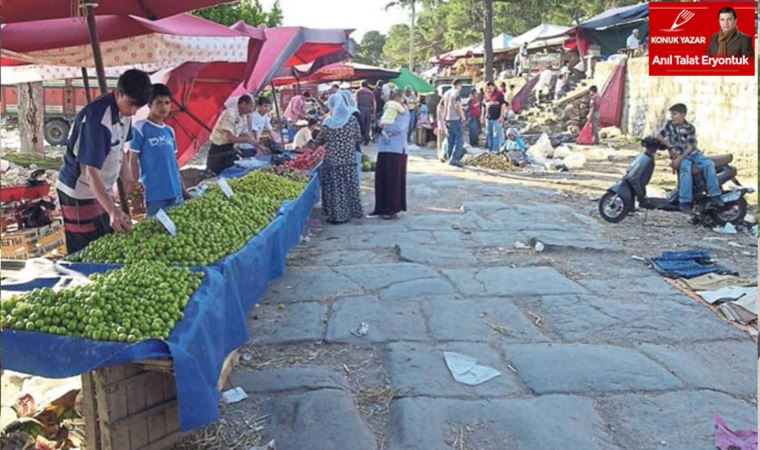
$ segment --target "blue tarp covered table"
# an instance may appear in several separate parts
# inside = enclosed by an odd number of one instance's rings
[[[92,340],[74,337],[5,329],[0,332],[2,340],[2,367],[6,369],[53,378],[69,377],[103,367],[148,359],[173,358],[179,409],[180,429],[186,430],[218,420],[219,414],[218,405],[220,393],[215,388],[226,355],[246,341],[247,331],[244,312],[237,297],[225,295],[226,283],[221,273],[213,268],[200,269],[206,274],[201,285],[192,296],[185,309],[183,318],[178,322],[167,340],[151,339],[132,344]]]
[[[186,307],[184,318],[178,322],[166,341],[154,339],[132,344],[96,341],[80,338],[2,329],[2,366],[6,369],[52,378],[68,377],[103,367],[149,359],[170,358],[174,360],[180,423],[180,429],[184,431],[215,421],[219,418],[217,382],[225,356],[247,341],[246,312],[265,294],[269,281],[282,275],[285,267],[287,252],[297,245],[311,211],[319,196],[319,181],[316,172],[297,199],[284,203],[273,221],[238,251],[209,266],[192,269],[204,271],[207,276]],[[80,263],[64,263],[67,268],[87,275],[120,267],[116,265]],[[47,278],[17,286],[18,291],[53,285],[59,280]]]

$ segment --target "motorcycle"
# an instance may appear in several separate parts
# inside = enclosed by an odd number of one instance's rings
[[[640,141],[645,150],[635,158],[628,168],[622,179],[609,188],[599,201],[598,210],[604,220],[611,223],[618,223],[635,210],[637,200],[640,208],[647,209],[680,212],[679,203],[679,192],[677,187],[666,194],[666,198],[653,198],[647,196],[646,188],[651,180],[655,167],[655,153],[667,147],[659,141],[651,136]],[[709,207],[705,181],[696,165],[692,168],[694,208],[696,222],[707,220],[719,225],[740,222],[745,217],[748,205],[744,195],[754,192],[753,188],[742,186],[737,179],[737,169],[729,164],[733,161],[733,154],[708,156],[714,162],[718,180],[721,190],[721,199],[724,205],[718,208]],[[727,187],[723,186],[729,181],[733,183]]]

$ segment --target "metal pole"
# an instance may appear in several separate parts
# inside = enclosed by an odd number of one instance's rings
[[[87,13],[87,20],[89,36],[93,52],[93,56],[99,85],[102,95],[107,93],[107,84],[104,70],[104,66],[99,41],[98,33],[95,18],[93,11],[93,3],[87,3],[86,9]]]
[[[81,70],[82,72],[83,82],[85,90],[85,94],[87,103],[89,103],[92,101],[88,76],[88,72],[86,68],[82,66]]]
[[[285,146],[284,137],[282,133],[282,126],[277,97],[277,92],[273,81],[271,82],[272,96],[278,123],[280,126],[279,132],[281,140],[281,144],[284,150]]]
[[[91,0],[85,3],[87,14],[87,20],[89,36],[93,52],[93,56],[101,95],[107,94],[107,85],[97,29],[95,18],[93,11],[93,6],[98,6],[95,2]],[[130,215],[128,203],[123,181],[120,176],[117,180],[117,186],[118,194],[122,210],[129,216]]]

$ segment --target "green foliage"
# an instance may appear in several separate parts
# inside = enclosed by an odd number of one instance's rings
[[[408,25],[404,24],[394,24],[389,30],[382,54],[384,60],[389,62],[391,66],[404,66],[408,63],[409,51],[410,29]]]
[[[485,22],[485,2],[481,0],[417,0],[418,9],[415,36],[415,51],[418,61],[426,61],[431,57],[456,49],[482,42]],[[582,21],[613,7],[636,4],[639,0],[494,0],[493,35],[496,36],[502,33],[517,36],[542,23],[547,23],[570,26],[575,21]],[[409,28],[398,24],[389,32],[382,55],[396,65],[405,65],[408,58]],[[412,0],[398,0],[390,3],[388,7],[408,7]]]
[[[224,25],[229,26],[241,20],[253,26],[263,26],[272,27],[282,25],[283,13],[278,0],[276,0],[270,12],[265,11],[259,0],[239,0],[234,3],[215,6],[194,11],[193,14]]]
[[[383,48],[386,42],[386,36],[377,31],[368,31],[363,37],[360,43],[356,45],[357,51],[354,59],[360,63],[374,65],[379,64],[383,59]]]

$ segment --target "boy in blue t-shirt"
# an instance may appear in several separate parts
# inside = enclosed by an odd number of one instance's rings
[[[164,119],[169,115],[171,104],[171,92],[165,84],[153,84],[149,104],[149,114],[147,119],[136,122],[133,126],[133,137],[130,144],[130,152],[129,157],[130,167],[136,179],[139,176],[145,190],[145,199],[147,210],[147,215],[151,217],[156,215],[160,209],[166,210],[181,203],[190,196],[182,185],[176,155],[177,151],[174,130],[168,125],[164,123]]]

